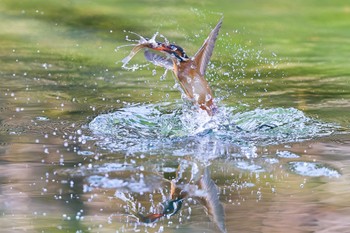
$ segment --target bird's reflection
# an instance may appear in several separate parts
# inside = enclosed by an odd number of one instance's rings
[[[196,170],[196,172],[192,171],[191,175],[190,182],[186,183],[184,182],[185,178],[184,170],[181,170],[181,164],[176,173],[176,178],[166,181],[170,182],[170,192],[165,201],[160,204],[160,208],[152,213],[144,214],[136,209],[137,203],[133,198],[127,198],[124,193],[117,192],[116,196],[124,201],[128,206],[129,213],[136,217],[139,222],[147,224],[156,222],[158,220],[164,217],[169,218],[176,215],[180,211],[183,206],[183,203],[189,198],[197,200],[203,207],[211,220],[221,232],[226,232],[224,208],[219,199],[219,190],[210,176],[210,172],[208,166],[201,168],[191,170]],[[192,165],[197,167],[197,164]]]

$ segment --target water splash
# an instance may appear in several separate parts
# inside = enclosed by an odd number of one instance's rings
[[[259,146],[296,142],[329,135],[338,130],[335,125],[323,123],[305,116],[303,112],[293,108],[282,108],[262,109],[258,108],[250,111],[240,112],[233,108],[223,106],[215,116],[211,118],[203,111],[194,111],[181,105],[163,103],[160,104],[136,105],[123,108],[113,113],[98,115],[88,126],[97,139],[98,145],[110,151],[122,151],[133,154],[139,152],[164,151],[168,154],[194,154],[205,153],[205,156],[219,156],[223,154],[233,152],[227,150],[229,145],[234,145],[241,153],[245,153],[245,148],[253,148]]]

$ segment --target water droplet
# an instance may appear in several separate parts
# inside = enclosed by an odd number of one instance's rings
[[[213,97],[209,94],[206,94],[205,102],[206,101],[207,102],[211,100],[212,98]]]

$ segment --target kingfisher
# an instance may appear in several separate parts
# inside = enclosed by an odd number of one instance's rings
[[[172,180],[170,182],[170,194],[169,199],[162,203],[163,209],[160,213],[151,213],[147,215],[143,215],[140,213],[136,213],[135,216],[138,217],[139,221],[146,223],[150,223],[154,222],[163,217],[170,217],[178,213],[181,209],[185,200],[191,197],[193,199],[198,200],[201,205],[205,208],[207,213],[212,221],[218,228],[221,232],[226,233],[225,218],[225,213],[224,208],[220,201],[218,193],[220,192],[212,179],[211,180],[209,168],[205,167],[201,175],[198,180],[195,180],[194,184],[178,184],[177,185],[178,181]]]
[[[218,34],[222,24],[223,18],[221,18],[215,27],[211,32],[202,45],[193,57],[189,57],[183,48],[177,45],[169,43],[168,41],[163,42],[159,42],[155,40],[157,33],[150,39],[147,39],[140,36],[140,41],[126,58],[124,58],[122,62],[126,65],[137,52],[142,48],[146,48],[144,54],[146,59],[156,65],[164,68],[168,70],[172,70],[175,76],[187,97],[197,106],[201,109],[206,111],[209,116],[213,116],[217,109],[214,100],[214,95],[205,77],[206,70],[212,54]],[[152,50],[161,52],[161,53],[166,55],[165,57],[159,54],[152,52]]]

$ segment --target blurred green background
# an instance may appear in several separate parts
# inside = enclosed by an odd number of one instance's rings
[[[129,51],[128,47],[115,51],[116,47],[130,43],[125,40],[126,36],[134,38],[128,31],[132,31],[149,37],[158,31],[170,40],[185,48],[188,54],[194,54],[220,17],[224,14],[224,21],[212,60],[215,68],[209,70],[208,78],[217,96],[221,96],[225,104],[236,105],[239,100],[252,106],[291,106],[315,113],[325,112],[325,108],[340,107],[335,110],[347,114],[340,106],[334,106],[333,102],[338,102],[350,98],[348,56],[350,48],[350,5],[345,1],[279,1],[275,0],[263,1],[111,1],[80,1],[76,0],[48,1],[25,0],[21,1],[2,0],[0,4],[0,59],[2,76],[26,73],[66,85],[64,92],[73,98],[74,92],[79,95],[85,90],[75,90],[74,85],[91,85],[96,82],[105,95],[127,101],[145,102],[145,100],[156,101],[165,96],[165,92],[172,98],[178,98],[178,92],[169,88],[173,83],[172,77],[161,83],[158,78],[162,72],[159,68],[158,77],[152,77],[150,70],[133,72],[122,70],[120,61]],[[117,77],[108,82],[99,82],[98,76]],[[50,76],[40,68],[49,63]],[[115,89],[124,92],[123,96],[116,94]],[[332,110],[325,114],[325,118],[334,117],[329,115]],[[141,55],[134,62],[143,61]],[[144,86],[145,81],[153,94]]]

